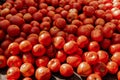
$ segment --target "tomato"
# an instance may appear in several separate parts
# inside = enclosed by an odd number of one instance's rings
[[[113,61],[109,61],[107,64],[107,68],[109,73],[113,74],[117,73],[118,69],[118,64],[117,63]]]
[[[20,57],[16,56],[10,56],[7,60],[7,65],[10,67],[15,66],[16,67],[20,67],[22,65],[22,61]]]
[[[35,60],[35,59],[32,54],[33,53],[27,52],[25,53],[23,53],[22,58],[23,63],[27,63],[25,62],[32,63],[33,64]]]
[[[116,52],[112,55],[111,60],[115,62],[119,65],[120,65],[120,52]]]
[[[60,68],[60,74],[65,77],[69,77],[73,75],[73,70],[72,66],[66,63],[65,63],[61,65]]]
[[[40,56],[42,57],[38,57],[35,61],[36,66],[38,67],[45,66],[46,67],[49,61],[49,57],[47,56]]]
[[[89,63],[83,61],[83,62],[80,63],[77,68],[77,73],[81,76],[85,77],[91,74],[92,73],[92,69],[90,65],[91,64],[87,64]]]
[[[79,36],[77,39],[77,43],[80,48],[85,48],[89,43],[89,41],[87,37],[83,35]]]
[[[7,58],[5,56],[1,55],[0,56],[0,68],[5,68],[7,65]]]
[[[117,74],[117,79],[120,80],[120,71],[118,71]]]
[[[67,56],[63,50],[58,50],[60,51],[57,51],[55,58],[56,56],[57,60],[58,58],[61,63],[65,62]]]
[[[53,72],[58,72],[60,70],[60,66],[61,64],[59,60],[60,59],[54,58],[53,58],[48,62],[47,67]]]
[[[32,48],[32,44],[27,40],[25,40],[21,42],[20,41],[19,48],[22,52],[27,52],[31,50]]]
[[[8,45],[8,50],[10,54],[15,55],[19,54],[19,50],[20,52],[19,48],[19,44],[16,42],[12,42],[14,43],[10,43],[9,47]]]
[[[89,51],[93,51],[98,52],[96,51],[100,50],[100,46],[98,42],[96,41],[91,41],[88,46],[88,49]]]
[[[28,77],[26,77],[21,80],[32,80],[32,78]]]
[[[97,53],[99,58],[99,61],[105,63],[107,63],[109,58],[109,56],[107,52],[103,50],[99,50]]]
[[[45,45],[39,44],[37,44],[33,46],[32,50],[32,54],[35,56],[43,56],[45,54],[46,50],[47,49],[43,46]]]
[[[65,43],[65,41],[63,37],[61,36],[57,36],[53,39],[53,43],[56,49],[62,49]]]
[[[96,64],[99,60],[99,58],[97,53],[93,51],[89,51],[85,56],[85,58],[86,62],[90,64],[91,65],[92,65]]]
[[[38,80],[50,80],[51,76],[51,73],[49,68],[41,66],[42,67],[38,67],[35,72],[35,78]]]
[[[120,46],[119,48],[120,44],[112,44],[109,49],[110,53],[113,54],[116,52],[119,52],[120,50]]]
[[[89,75],[86,80],[102,80],[101,76],[97,75],[99,74],[93,73]]]
[[[32,64],[30,63],[23,63],[20,67],[20,71],[24,77],[28,77],[33,75],[34,73],[34,68]]]
[[[93,66],[93,69],[94,73],[95,73],[101,76],[102,77],[103,77],[107,74],[108,70],[106,64],[102,62],[98,62],[97,64]]]
[[[13,80],[11,79],[18,80],[20,77],[20,71],[18,67],[11,67],[9,68],[8,68],[6,77],[7,77],[8,80]]]
[[[74,41],[70,41],[66,43],[65,43],[63,48],[64,50],[67,54],[72,54],[78,50],[78,46],[76,42]]]
[[[76,54],[77,55],[71,55],[67,56],[66,61],[66,62],[72,66],[74,68],[78,67],[78,66],[82,61],[81,57],[80,56]]]

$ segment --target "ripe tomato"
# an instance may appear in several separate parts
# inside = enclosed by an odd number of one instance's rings
[[[67,55],[66,61],[67,63],[71,65],[71,66],[77,68],[75,67],[79,67],[78,66],[82,61],[81,57],[78,55],[69,55],[68,57]]]
[[[100,51],[100,46],[98,42],[94,41],[91,41],[88,46],[88,50],[91,51],[95,51],[96,53],[99,49]]]
[[[23,53],[22,58],[23,63],[27,63],[25,62],[32,63],[33,64],[35,60],[35,59],[32,54],[33,53],[27,52],[25,53]]]
[[[37,44],[33,46],[32,50],[32,54],[35,56],[43,56],[45,54],[46,50],[47,49],[43,46],[45,45],[39,44]]]
[[[73,75],[73,69],[71,65],[66,63],[65,63],[61,65],[60,68],[60,74],[65,77],[69,77]]]
[[[47,67],[53,72],[58,72],[60,70],[60,66],[61,64],[59,60],[60,59],[54,58],[53,58],[48,62]]]
[[[20,67],[20,71],[24,77],[28,77],[33,75],[34,73],[34,68],[32,64],[30,63],[23,63]]]
[[[7,71],[7,75],[6,75],[8,80],[13,80],[11,79],[18,80],[20,76],[20,71],[18,67],[11,67],[10,68],[9,67]]]
[[[119,65],[120,65],[120,52],[116,52],[112,55],[111,60],[115,62]]]
[[[118,71],[117,74],[117,79],[120,80],[120,71]]]
[[[86,80],[102,80],[101,76],[97,75],[99,74],[93,73],[89,75]]]
[[[107,68],[109,73],[113,74],[117,73],[118,69],[118,64],[117,63],[113,61],[109,61],[106,66],[107,66]]]
[[[90,64],[91,65],[92,65],[96,64],[99,60],[99,58],[97,53],[93,51],[89,51],[85,56],[85,58],[86,62]]]
[[[16,56],[10,56],[7,61],[7,65],[10,67],[15,66],[16,67],[20,67],[22,65],[22,61],[20,57]]]
[[[83,62],[80,63],[77,68],[77,73],[82,76],[85,77],[91,74],[92,73],[92,69],[90,65],[91,64],[87,64],[89,63],[83,61]]]
[[[38,80],[50,80],[51,76],[51,73],[49,68],[41,66],[42,67],[37,68],[35,72],[35,78]]]
[[[21,80],[32,80],[32,78],[28,77],[26,77]]]
[[[56,56],[57,60],[58,58],[61,63],[65,62],[67,56],[63,50],[58,50],[60,51],[57,51]]]
[[[3,68],[7,66],[7,58],[5,56],[1,55],[0,56],[0,68]]]
[[[120,46],[119,48],[120,44],[113,44],[109,47],[111,48],[109,49],[111,54],[115,54],[113,53],[118,52],[120,51]]]
[[[19,44],[16,42],[12,42],[14,43],[10,43],[8,47],[8,50],[10,54],[15,55],[19,54]]]
[[[27,40],[25,40],[21,42],[20,41],[19,48],[22,52],[27,52],[31,50],[32,48],[32,44]]]
[[[76,42],[71,40],[72,41],[70,41],[66,43],[65,43],[63,48],[66,53],[68,54],[72,54],[78,50],[78,46]]]
[[[93,66],[93,69],[94,73],[95,73],[101,76],[102,77],[103,77],[107,74],[108,70],[105,63],[101,62],[98,62],[97,64]]]
[[[38,57],[35,61],[36,66],[38,67],[45,66],[46,67],[49,61],[49,57],[47,56],[40,56],[42,57]]]
[[[109,56],[107,52],[103,50],[99,50],[97,53],[99,58],[99,61],[105,63],[107,63],[109,58]]]

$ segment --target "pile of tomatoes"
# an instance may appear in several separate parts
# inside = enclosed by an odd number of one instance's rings
[[[23,80],[32,80],[33,75],[37,80],[50,80],[53,73],[60,73],[64,77],[71,77],[74,73],[74,71],[81,76],[86,78],[86,80],[102,80],[102,78],[108,74],[116,75],[119,80],[120,80],[120,69],[119,71],[120,65],[120,0],[6,0],[5,4],[0,5],[0,69],[7,68],[6,76],[7,80],[18,80],[21,76]]]

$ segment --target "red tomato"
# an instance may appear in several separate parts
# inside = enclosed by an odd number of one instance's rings
[[[68,57],[67,55],[66,61],[67,63],[71,65],[71,66],[77,68],[75,67],[79,67],[78,66],[82,61],[81,57],[78,55],[69,55]]]
[[[116,52],[112,55],[111,60],[115,62],[119,65],[120,65],[120,52]]]
[[[37,44],[33,46],[32,53],[34,56],[43,56],[45,54],[46,50],[47,49],[43,46],[45,45],[39,44]]]
[[[108,70],[105,63],[101,62],[98,62],[97,64],[93,66],[93,69],[94,73],[95,73],[101,76],[102,77],[103,77],[107,74]]]
[[[48,62],[47,67],[53,72],[58,72],[60,70],[60,66],[61,64],[59,60],[60,59],[54,58],[52,59]]]
[[[0,56],[0,68],[3,68],[7,66],[7,58],[5,56],[1,55]]]
[[[10,43],[10,46],[9,44],[8,49],[9,53],[12,53],[10,54],[15,55],[19,54],[19,44],[16,42],[12,42],[14,43]]]
[[[97,52],[99,59],[99,61],[105,63],[107,63],[109,58],[109,56],[107,52],[102,50],[100,50]]]
[[[88,48],[89,51],[93,51],[98,52],[96,51],[100,50],[100,46],[98,42],[94,41],[93,41],[89,43]]]
[[[37,68],[35,72],[35,78],[38,80],[50,80],[51,76],[51,73],[49,68],[41,66],[42,67]]]
[[[59,50],[56,54],[56,58],[60,60],[58,61],[62,62],[60,63],[65,62],[67,56],[63,50]]]
[[[36,66],[38,67],[45,66],[46,67],[49,61],[49,57],[45,56],[40,56],[42,57],[38,57],[35,61]]]
[[[61,65],[60,68],[60,74],[65,77],[69,77],[73,75],[73,70],[72,66],[66,63],[65,63]]]
[[[15,66],[16,67],[20,67],[22,64],[22,59],[21,61],[20,57],[16,56],[10,56],[7,61],[7,65],[10,67]]]
[[[32,64],[30,63],[23,63],[20,67],[20,71],[24,77],[28,77],[33,75],[34,73],[34,68]]]
[[[89,63],[83,61],[83,62],[80,63],[77,68],[77,73],[81,76],[85,77],[91,74],[92,73],[92,69],[90,65],[91,64],[87,64]]]
[[[109,61],[107,64],[107,68],[109,73],[113,74],[117,73],[118,69],[118,64],[117,63],[113,61]]]
[[[27,40],[25,40],[21,42],[20,41],[19,48],[22,52],[27,52],[31,50],[32,48],[32,44]]]
[[[120,80],[120,71],[118,71],[117,74],[117,79]]]
[[[20,71],[18,67],[11,67],[10,68],[9,67],[7,71],[7,75],[6,75],[8,80],[13,80],[11,79],[18,80],[20,76]]]
[[[85,56],[85,58],[86,62],[90,64],[91,65],[92,65],[96,64],[99,60],[99,58],[97,53],[93,51],[89,51]]]
[[[115,54],[113,53],[118,52],[120,51],[120,46],[119,48],[120,44],[113,44],[109,47],[111,48],[109,49],[111,54]]]
[[[28,52],[27,53],[23,53],[22,58],[23,63],[27,63],[25,62],[32,63],[33,64],[35,60],[32,54],[33,53]]]
[[[89,75],[86,80],[102,80],[101,76],[97,75],[99,74],[93,73]]]
[[[26,77],[21,80],[32,80],[32,78],[28,77]]]
[[[78,46],[76,42],[74,41],[70,41],[66,43],[65,43],[63,48],[64,50],[67,54],[72,54],[78,50]]]

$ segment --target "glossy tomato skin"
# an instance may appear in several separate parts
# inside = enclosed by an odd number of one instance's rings
[[[54,58],[53,58],[48,62],[47,67],[53,72],[58,72],[60,70],[60,66],[61,64],[59,60],[60,59]]]
[[[101,76],[97,75],[99,74],[93,73],[89,75],[86,80],[102,80]]]
[[[120,44],[114,44],[110,46],[110,50],[109,48],[111,54],[115,54],[113,53],[118,52],[120,51],[120,46],[119,48]]]
[[[120,71],[118,71],[117,74],[117,79],[120,80]]]
[[[49,57],[45,56],[40,56],[42,57],[38,57],[35,61],[36,66],[38,67],[45,66],[46,67],[49,61]]]
[[[34,73],[34,68],[32,64],[30,63],[23,63],[20,67],[20,71],[24,77],[28,77],[33,75]]]
[[[22,59],[21,61],[20,57],[16,56],[10,56],[7,61],[7,65],[10,67],[15,66],[16,67],[20,67],[22,64]]]
[[[21,80],[32,80],[32,78],[28,77],[26,77]]]
[[[60,74],[65,77],[69,77],[73,75],[73,70],[72,66],[66,63],[65,63],[61,65],[60,68]]]
[[[88,46],[88,49],[89,51],[93,51],[98,52],[96,51],[100,50],[100,46],[98,42],[96,41],[91,41]]]
[[[118,64],[117,63],[113,61],[109,61],[107,64],[107,68],[109,73],[113,74],[117,73],[118,69]]]
[[[103,50],[99,50],[97,53],[99,58],[99,61],[105,63],[107,63],[109,58],[109,56],[107,52]]]
[[[87,64],[89,63],[83,61],[83,62],[80,63],[77,68],[77,73],[82,76],[85,77],[91,74],[92,73],[92,69],[90,65],[91,64]]]
[[[23,63],[27,63],[25,62],[32,63],[33,64],[35,60],[34,55],[33,57],[32,53],[28,52],[24,53],[23,52],[22,59]]]
[[[66,43],[65,43],[63,48],[64,50],[67,54],[72,54],[78,50],[78,46],[76,42],[74,41],[70,41]]]
[[[49,68],[45,67],[41,66],[43,67],[38,67],[35,72],[35,78],[38,80],[50,80],[51,76],[51,73]]]
[[[86,62],[90,64],[91,65],[92,65],[96,64],[99,60],[98,54],[97,53],[93,51],[89,51],[86,55],[85,58]]]
[[[7,58],[5,56],[1,55],[0,56],[0,68],[3,68],[7,66]]]
[[[93,69],[94,73],[95,73],[101,76],[102,77],[103,77],[107,74],[108,70],[105,63],[101,62],[98,62],[97,64],[93,66]]]
[[[20,52],[19,48],[19,44],[16,42],[12,42],[14,43],[10,43],[9,47],[8,45],[8,50],[10,54],[15,55],[19,54],[19,50]]]
[[[10,67],[9,69],[8,67],[7,74],[7,79],[10,80],[14,79],[15,80],[19,79],[20,75],[20,71],[18,67]]]
[[[57,60],[58,58],[61,63],[65,62],[67,55],[63,50],[58,50],[60,51],[57,51],[55,58],[56,56]]]
[[[74,68],[78,67],[78,65],[82,62],[82,58],[78,55],[77,54],[75,55],[71,55],[67,56],[66,61],[66,62],[72,66]]]
[[[46,50],[47,49],[43,46],[45,45],[39,44],[37,44],[33,46],[32,50],[32,54],[35,56],[43,56],[45,54]]]
[[[112,55],[111,60],[115,62],[119,65],[120,65],[120,52],[116,52]]]

